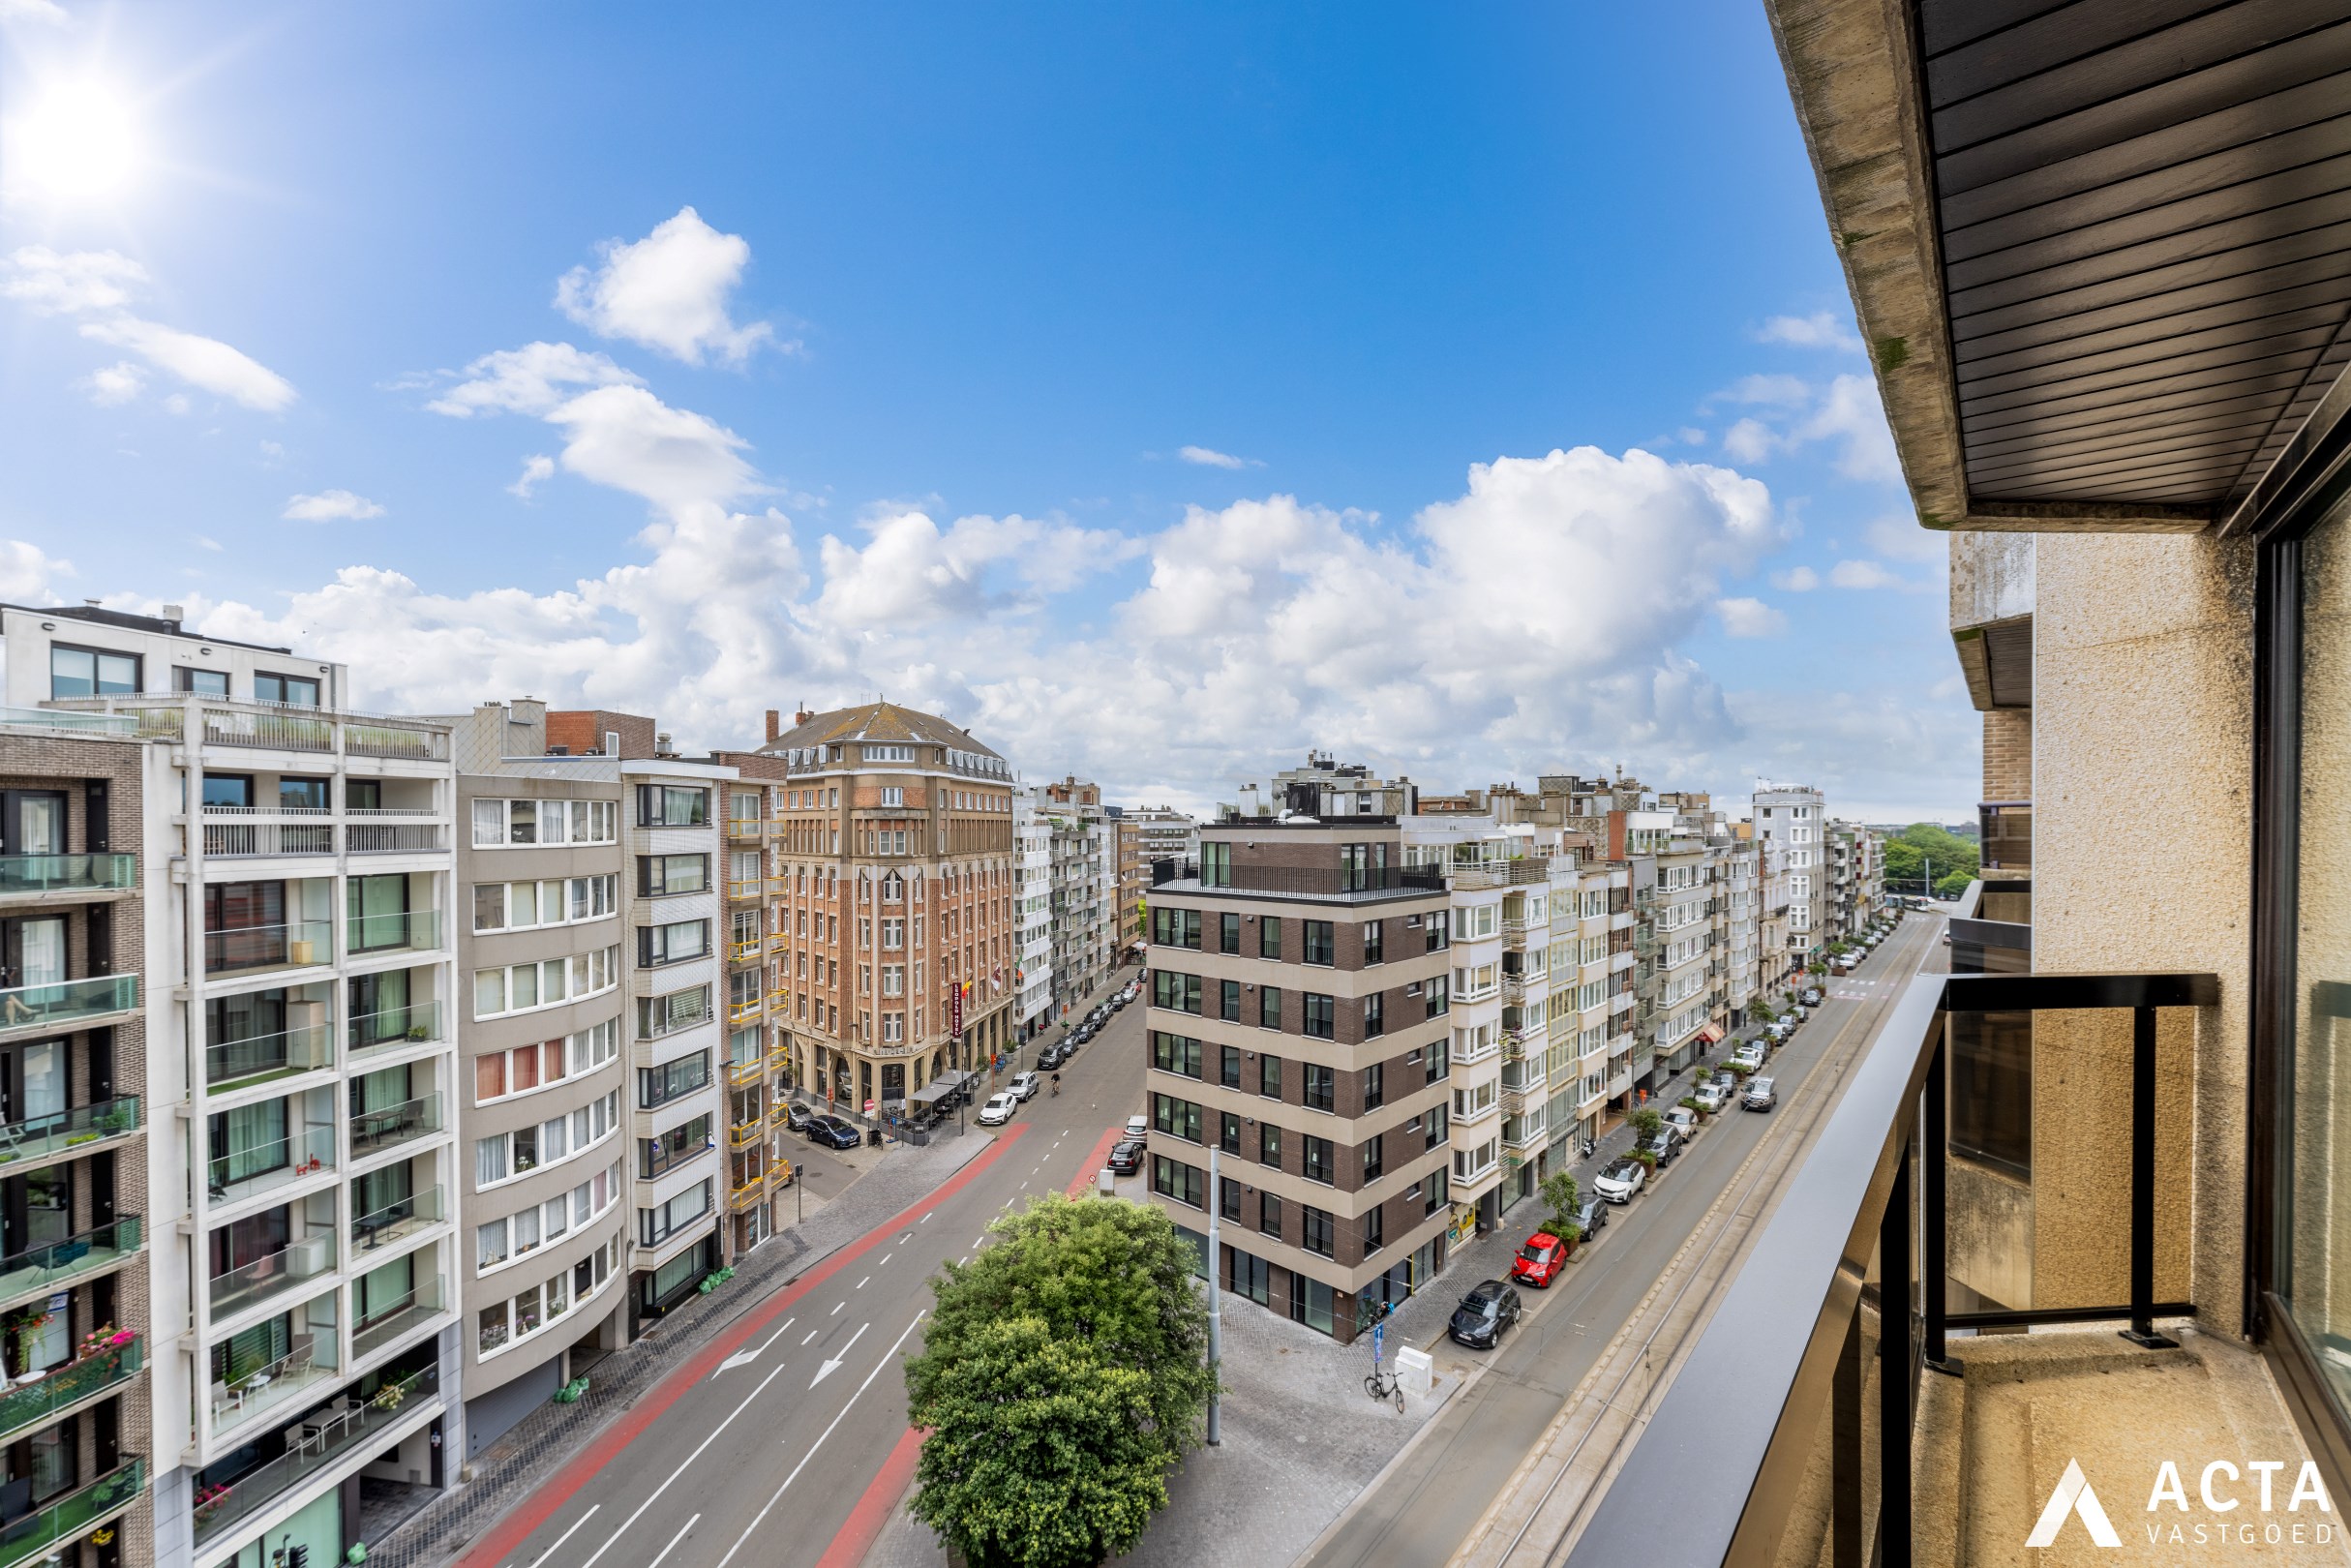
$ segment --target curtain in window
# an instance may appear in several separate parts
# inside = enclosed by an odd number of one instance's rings
[[[287,1101],[276,1100],[221,1112],[214,1117],[216,1179],[229,1185],[268,1171],[284,1168],[290,1162],[287,1141]]]
[[[408,878],[405,875],[371,875],[352,878],[348,884],[350,949],[355,951],[404,947],[408,943]]]

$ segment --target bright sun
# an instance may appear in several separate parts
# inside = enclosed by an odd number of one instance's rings
[[[121,96],[95,82],[60,82],[43,91],[21,114],[0,128],[0,182],[12,190],[68,202],[104,201],[118,193],[138,164],[138,138],[133,111]]]

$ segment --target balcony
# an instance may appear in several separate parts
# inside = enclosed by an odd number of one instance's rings
[[[2220,985],[2210,974],[1918,976],[1908,983],[1731,1280],[1679,1374],[1627,1442],[1630,1453],[1599,1497],[1560,1501],[1589,1521],[1567,1557],[1569,1568],[1596,1568],[1628,1560],[1861,1562],[1933,1560],[1959,1518],[2034,1517],[2049,1483],[2023,1496],[2026,1468],[1954,1430],[2025,1377],[2022,1400],[2097,1356],[2125,1376],[2092,1376],[2065,1397],[2096,1413],[2133,1397],[2131,1373],[2173,1366],[2202,1388],[2191,1363],[2211,1357],[2155,1332],[2155,1319],[2192,1312],[2175,1294],[2187,1276],[2185,1237],[2156,1223],[2157,1193],[2189,1181],[2188,1153],[2157,1135],[2159,1015],[2216,1003]],[[2003,1093],[2060,1063],[2073,1073],[2097,1061],[2111,1085],[2106,1118],[2072,1124],[2065,1174],[2035,1173],[2023,1131],[1984,1114]],[[2059,1300],[2031,1265],[2033,1243],[2025,1226],[2113,1238],[2114,1247],[2068,1259]],[[1695,1455],[1722,1486],[1678,1490],[1681,1506],[1660,1511],[1655,1498],[1687,1475]],[[2014,1335],[2006,1331],[2101,1323],[2127,1326],[2123,1335]],[[1547,1455],[1513,1486],[1558,1486],[1559,1465]],[[2044,1417],[2014,1405],[2017,1440],[2030,1442]],[[2120,1433],[2130,1424],[2092,1412],[2075,1430]],[[1921,1400],[1927,1369],[1959,1379]],[[1993,1337],[1951,1342],[1952,1331],[1994,1330]],[[2002,1203],[1985,1199],[1991,1183],[2016,1190]],[[2167,1376],[2158,1399],[2178,1399],[2185,1385]],[[1726,1402],[1720,1390],[1735,1380],[1743,1396]]]
[[[768,1069],[767,1059],[756,1057],[748,1061],[728,1064],[727,1072],[730,1088],[740,1089],[754,1086],[764,1081]]]
[[[1203,884],[1197,860],[1160,860],[1153,863],[1153,886],[1175,891],[1204,891],[1306,900],[1359,901],[1435,894],[1445,891],[1444,868],[1389,866],[1350,870],[1334,867],[1230,866],[1223,881],[1213,885]],[[1061,890],[1052,894],[1052,910],[1060,915],[1070,901]]]
[[[765,1178],[764,1174],[731,1190],[729,1209],[734,1212],[740,1212],[756,1206],[766,1195]]]
[[[201,1494],[194,1510],[195,1534],[199,1547],[210,1544],[233,1525],[262,1511],[313,1476],[356,1452],[386,1447],[386,1432],[438,1393],[437,1366],[432,1366],[386,1383],[371,1395],[347,1395],[339,1409],[322,1410],[294,1431],[288,1451],[215,1492]]]
[[[204,933],[204,964],[207,977],[247,975],[274,969],[304,968],[331,963],[333,955],[332,923],[321,920],[208,930]]]
[[[101,1351],[53,1370],[30,1384],[20,1382],[0,1393],[0,1441],[11,1441],[33,1430],[47,1425],[74,1408],[118,1389],[144,1369],[145,1341],[135,1336],[126,1343]]]
[[[436,1186],[414,1192],[410,1196],[353,1219],[350,1232],[355,1251],[373,1251],[392,1245],[439,1223],[445,1217],[442,1187]]]
[[[144,1459],[130,1457],[108,1473],[0,1529],[0,1568],[5,1568],[49,1554],[56,1549],[82,1536],[133,1505],[146,1490],[147,1478]]]
[[[210,1201],[216,1205],[233,1204],[334,1168],[338,1151],[333,1128],[313,1126],[285,1137],[207,1161],[207,1185]]]
[[[1451,1048],[1450,1060],[1454,1066],[1469,1066],[1486,1061],[1499,1054],[1502,1048],[1499,1033],[1480,1039],[1464,1040],[1457,1034]]]
[[[725,896],[732,901],[758,901],[763,895],[763,883],[760,878],[729,880],[726,884]],[[787,890],[783,884],[785,879],[773,879],[766,885],[767,890],[781,893]]]
[[[353,1356],[356,1362],[387,1347],[445,1312],[443,1283],[438,1276],[434,1276],[395,1302],[354,1324]]]
[[[351,1156],[355,1161],[368,1159],[403,1144],[438,1133],[442,1130],[439,1094],[433,1093],[393,1105],[355,1114],[349,1120]]]
[[[401,953],[437,953],[442,948],[440,916],[437,909],[356,916],[347,922],[347,939],[350,958],[359,959]]]
[[[128,1216],[63,1239],[39,1246],[0,1259],[0,1302],[40,1293],[49,1293],[69,1282],[102,1273],[136,1255],[142,1243],[142,1226],[139,1217]]]
[[[442,1040],[440,1004],[428,1001],[353,1016],[347,1021],[347,1049],[355,1059],[365,1053],[388,1054],[404,1046]]]
[[[109,975],[38,984],[0,988],[0,1035],[34,1031],[62,1032],[81,1029],[136,1012],[140,1005],[140,981],[136,975]]]
[[[229,1432],[308,1396],[311,1391],[343,1375],[334,1363],[338,1349],[332,1322],[292,1335],[296,1346],[287,1355],[240,1376],[234,1383],[215,1382],[210,1391],[211,1424],[216,1435]]]
[[[755,961],[762,956],[766,942],[760,937],[754,936],[749,938],[732,940],[729,945],[728,955],[730,961],[738,963]]]
[[[205,1047],[206,1085],[217,1091],[275,1076],[284,1076],[327,1068],[333,1061],[330,1031],[322,1024],[313,1024],[267,1035],[213,1043]]]
[[[1450,1112],[1450,1123],[1456,1127],[1474,1126],[1498,1116],[1501,1112],[1500,1099],[1493,1099],[1472,1103],[1465,1107],[1457,1099]]]
[[[330,1273],[336,1264],[331,1234],[322,1232],[304,1237],[282,1250],[210,1279],[208,1296],[212,1317],[218,1319],[265,1302],[299,1284]]]
[[[130,854],[96,853],[78,854],[0,856],[0,896],[132,891],[138,887],[137,857]]]
[[[1480,862],[1449,864],[1441,868],[1455,889],[1468,890],[1540,884],[1549,880],[1549,858],[1530,857]]]
[[[730,1126],[729,1146],[731,1150],[740,1150],[760,1143],[766,1135],[766,1123],[764,1116],[742,1124]]]
[[[729,818],[726,823],[725,835],[729,843],[755,846],[762,841],[765,825],[763,818]]]
[[[332,857],[335,829],[325,808],[295,808],[205,806],[202,811],[201,833],[202,854],[208,859],[296,857]],[[259,816],[316,819],[321,820],[271,821],[250,820]]]
[[[729,1001],[728,1017],[730,1023],[742,1023],[760,1015],[765,1010],[765,1001],[762,997],[754,996],[746,1000]]]
[[[350,855],[434,854],[447,851],[449,841],[447,826],[437,823],[352,823],[346,828],[346,848]]]
[[[137,1097],[124,1097],[0,1126],[0,1165],[36,1163],[70,1152],[75,1155],[94,1152],[141,1131],[141,1102]]]

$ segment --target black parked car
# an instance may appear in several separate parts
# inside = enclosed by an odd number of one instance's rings
[[[839,1117],[828,1114],[811,1116],[802,1130],[810,1141],[840,1149],[857,1148],[862,1141],[861,1134],[855,1127]]]
[[[1117,1142],[1110,1152],[1108,1162],[1114,1174],[1131,1174],[1141,1169],[1148,1146],[1143,1141],[1128,1139]]]
[[[1670,1124],[1660,1127],[1655,1134],[1639,1140],[1637,1150],[1653,1155],[1659,1166],[1669,1163],[1677,1157],[1683,1145],[1683,1138]]]
[[[1467,1347],[1486,1349],[1495,1347],[1502,1333],[1518,1321],[1522,1314],[1521,1299],[1515,1288],[1500,1281],[1486,1281],[1477,1285],[1465,1296],[1449,1322],[1448,1334],[1454,1341]]]
[[[1583,1241],[1588,1244],[1599,1230],[1605,1227],[1609,1221],[1609,1205],[1594,1193],[1581,1196],[1574,1218]]]
[[[1046,1047],[1039,1057],[1040,1067],[1048,1070],[1055,1070],[1062,1066],[1070,1057],[1070,1050],[1066,1042],[1057,1042]]]

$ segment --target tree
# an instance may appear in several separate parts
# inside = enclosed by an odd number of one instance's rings
[[[1643,1106],[1633,1110],[1629,1118],[1639,1139],[1646,1139],[1654,1136],[1663,1125],[1662,1113],[1652,1106]]]
[[[1956,878],[1958,891],[1980,874],[1978,848],[1974,842],[1930,823],[1913,824],[1898,836],[1886,842],[1884,859],[1884,876],[1889,887],[1897,886],[1906,890],[1919,890],[1927,872],[1927,861],[1931,859],[1938,891]]]
[[[989,1226],[996,1240],[968,1264],[949,1265],[933,1286],[937,1302],[921,1353],[906,1365],[910,1423],[924,1432],[912,1511],[976,1568],[1085,1568],[1130,1550],[1166,1499],[1165,1473],[1198,1438],[1214,1377],[1206,1366],[1207,1312],[1191,1277],[1199,1255],[1159,1209],[1095,1196],[1072,1200],[1053,1193]]]
[[[1581,1228],[1575,1219],[1580,1207],[1579,1185],[1571,1171],[1562,1169],[1543,1181],[1538,1192],[1552,1213],[1547,1228],[1563,1240],[1573,1242],[1581,1237]]]

